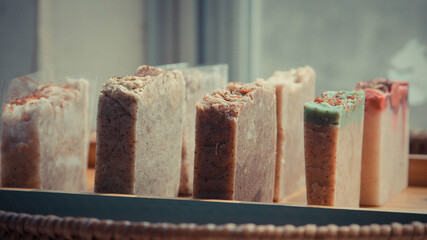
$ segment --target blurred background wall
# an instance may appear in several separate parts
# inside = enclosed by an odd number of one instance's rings
[[[0,0],[0,81],[43,69],[53,69],[71,74],[84,73],[93,73],[103,82],[110,76],[119,76],[133,73],[137,66],[144,64],[157,65],[178,62],[187,62],[193,64],[229,63],[230,67],[230,81],[250,82],[258,78],[267,78],[276,70],[284,70],[309,64],[317,71],[317,91],[353,89],[357,81],[363,81],[377,77],[387,77],[410,81],[411,128],[427,128],[427,0],[380,0],[374,1],[326,0],[322,1],[308,0],[271,0],[267,1],[253,0],[218,1],[200,0],[120,0],[77,0],[73,1],[61,0]]]
[[[0,81],[1,81],[23,75],[37,70],[37,19],[37,5],[36,1],[26,0],[20,1],[4,0],[0,0]]]
[[[84,0],[39,0],[38,5],[38,69],[53,69],[67,73],[95,73],[100,79],[105,79],[110,76],[120,76],[134,72],[137,65],[144,62],[145,40],[144,2],[140,1]]]
[[[290,1],[272,0],[261,2],[261,19],[260,23],[261,33],[259,63],[259,76],[266,77],[277,69],[287,69],[304,65],[311,65],[317,72],[317,93],[326,90],[335,90],[352,89],[358,81],[363,81],[379,77],[384,77],[408,81],[410,82],[409,99],[411,106],[410,124],[412,128],[427,128],[427,1],[419,0],[402,1],[398,0],[383,0],[371,1],[367,0],[351,1],[324,0],[320,1]]]

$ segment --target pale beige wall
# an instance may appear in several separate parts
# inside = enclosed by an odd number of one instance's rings
[[[133,73],[138,66],[144,63],[144,2],[135,0],[123,0],[119,1],[111,0],[75,0],[71,1],[63,0],[39,0],[38,27],[39,34],[38,38],[39,52],[38,57],[39,69],[51,69],[67,73],[92,73],[105,80],[110,76],[120,76]]]
[[[259,73],[260,77],[268,77],[277,69],[287,69],[304,65],[311,65],[316,71],[317,93],[327,90],[345,90],[354,88],[358,81],[363,81],[377,77],[387,77],[410,82],[409,97],[411,108],[410,124],[412,128],[420,128],[427,129],[426,113],[427,107],[427,26],[427,1],[421,0],[402,1],[398,0],[383,0],[371,1],[367,0],[355,1],[325,0],[321,1],[293,1],[271,0],[262,2],[260,9],[261,13],[259,51]]]
[[[23,0],[19,1],[11,0],[1,0],[0,3],[0,84],[10,79],[32,72],[36,70],[36,55],[37,51],[35,41],[37,33],[36,32],[36,19],[37,15],[36,6],[36,1],[32,0]]]
[[[102,85],[107,81],[108,77],[115,76],[131,75],[135,72],[137,67],[145,63],[145,32],[144,0],[123,0],[119,1],[111,0],[75,0],[71,1],[63,0],[39,0],[38,13],[38,70],[53,70],[61,74],[71,75],[76,74],[92,74],[97,81],[92,80],[91,99],[91,129],[96,128],[97,97]]]

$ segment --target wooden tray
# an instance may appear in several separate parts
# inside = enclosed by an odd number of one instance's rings
[[[356,209],[340,209],[313,207],[290,206],[282,204],[270,204],[222,201],[203,201],[187,199],[169,199],[125,196],[87,194],[75,194],[28,190],[13,190],[1,189],[0,194],[0,209],[8,211],[0,211],[0,238],[20,238],[29,237],[44,238],[109,239],[113,238],[126,239],[236,239],[285,239],[289,237],[296,239],[342,239],[346,238],[385,239],[405,237],[409,240],[416,235],[420,239],[427,236],[427,214]]]
[[[379,207],[366,206],[362,206],[361,209],[370,209],[390,211],[412,212],[423,213],[427,213],[427,155],[410,155],[409,172],[409,187],[388,202],[383,205]],[[290,205],[305,206],[306,204],[306,199],[305,189],[303,189],[286,199],[283,203]]]
[[[393,211],[421,213],[427,213],[427,155],[410,155],[409,174],[409,187],[402,192],[397,196],[382,206],[378,207],[362,206],[361,209],[371,209]],[[300,191],[294,194],[280,203],[295,206],[306,206],[306,200],[305,189],[301,189]],[[88,168],[87,180],[89,188],[89,192],[93,192],[94,178],[94,168]]]
[[[108,239],[113,238],[152,239],[167,239],[171,238],[184,239],[282,239],[286,238],[327,239],[359,238],[372,239],[388,239],[392,238],[421,239],[427,235],[427,155],[412,155],[409,168],[410,186],[396,197],[380,208],[364,207],[356,209],[346,209],[306,206],[304,189],[280,203],[269,204],[226,201],[195,200],[188,198],[177,198],[173,199],[144,197],[129,195],[102,195],[86,193],[79,194],[19,189],[0,189],[0,238],[49,238]],[[90,168],[87,175],[89,190],[93,190],[94,170]]]

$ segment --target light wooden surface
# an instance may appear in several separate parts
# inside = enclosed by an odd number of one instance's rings
[[[409,174],[409,185],[411,186],[415,186],[426,187],[427,189],[427,155],[410,155]]]
[[[427,188],[421,187],[410,186],[407,188],[394,198],[389,201],[382,206],[378,207],[361,206],[360,209],[384,210],[391,211],[407,212],[422,213],[427,213]],[[306,206],[306,194],[304,188],[297,193],[284,200],[282,203],[290,205],[302,206]]]
[[[410,155],[409,170],[409,187],[407,188],[398,195],[380,207],[362,206],[362,209],[384,210],[410,212],[427,213],[427,155]],[[282,203],[291,205],[304,206],[306,205],[306,193],[304,188],[300,190],[283,201]]]
[[[362,209],[384,210],[395,211],[411,212],[422,213],[427,213],[427,155],[410,155],[409,168],[409,187],[407,188],[398,195],[382,206],[377,207],[361,206]],[[301,189],[300,191],[294,194],[283,201],[284,204],[303,206],[307,205],[306,204],[306,194],[305,189]]]
[[[94,168],[88,168],[87,173],[87,178],[88,192],[94,192],[94,180],[95,172]]]
[[[368,207],[362,206],[361,209],[383,210],[388,211],[410,212],[421,213],[427,213],[427,155],[411,155],[409,171],[410,178],[409,179],[410,186],[399,194],[399,195],[392,199],[381,207]],[[301,189],[301,190],[290,196],[281,203],[289,205],[306,206],[306,196],[305,189]],[[94,178],[94,169],[89,167],[87,175],[88,187],[89,192],[93,192]]]
[[[88,157],[88,166],[89,168],[93,168],[95,167],[96,151],[96,133],[94,130],[90,135],[90,141]]]

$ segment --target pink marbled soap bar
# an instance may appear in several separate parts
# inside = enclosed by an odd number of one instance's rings
[[[406,188],[408,184],[408,156],[409,152],[408,105],[407,101],[408,91],[408,83],[404,82],[392,81],[384,79],[376,79],[372,81],[361,82],[357,85],[356,89],[363,89],[366,94],[362,160],[361,191],[361,205],[382,205]]]

